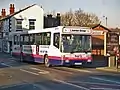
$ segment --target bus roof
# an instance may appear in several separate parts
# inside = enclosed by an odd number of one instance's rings
[[[23,31],[11,32],[10,35],[21,34],[30,34],[34,33],[47,32],[62,32],[62,31],[63,28],[68,29],[81,29],[86,30],[90,29],[90,27],[86,27],[72,26],[58,26],[56,27],[48,28],[36,30],[37,29],[33,30],[27,30]]]

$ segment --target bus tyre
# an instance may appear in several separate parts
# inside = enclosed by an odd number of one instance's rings
[[[44,59],[45,63],[46,68],[47,67],[50,67],[49,58],[48,60],[48,55],[46,55]]]

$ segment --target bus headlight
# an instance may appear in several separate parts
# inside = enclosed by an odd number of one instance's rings
[[[87,62],[91,62],[90,58],[89,60],[88,58]]]
[[[69,60],[65,60],[66,63],[69,63]]]

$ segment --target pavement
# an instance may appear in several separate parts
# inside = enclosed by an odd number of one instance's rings
[[[117,67],[105,67],[95,68],[98,70],[106,71],[110,72],[114,72],[118,73],[116,72],[120,73],[120,65],[117,69]]]
[[[12,57],[8,54],[0,53],[0,90],[120,90],[120,74],[118,71],[117,73],[100,70],[99,70],[95,68],[79,68],[59,67],[55,67],[47,68],[42,64],[31,63],[25,62],[19,62],[19,59]]]

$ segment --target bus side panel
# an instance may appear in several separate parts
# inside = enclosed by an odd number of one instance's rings
[[[63,62],[61,57],[61,53],[59,49],[54,46],[51,46],[49,49],[48,54],[50,63],[53,65],[63,65]]]
[[[12,56],[19,58],[20,56],[20,45],[13,45],[12,48]]]
[[[43,57],[45,56],[41,55],[33,55],[32,57],[34,58],[34,62],[39,63],[44,63],[44,58]]]
[[[36,53],[37,51],[37,46],[35,45],[23,45],[23,58],[25,61],[32,62],[43,63],[42,55]]]
[[[38,45],[36,48],[36,54],[34,55],[35,59],[35,62],[40,63],[44,63],[44,55],[47,54],[48,54],[49,49],[49,45]]]
[[[35,60],[35,62],[40,63],[44,63],[44,54],[42,54],[40,53],[41,47],[39,44],[37,47],[36,45],[36,54],[33,55],[33,56]]]
[[[33,53],[34,55],[35,45],[22,45],[22,53],[24,61],[27,61],[34,62],[34,58],[32,56]]]
[[[63,65],[62,62],[61,57],[57,56],[49,56],[49,60],[52,65]]]

